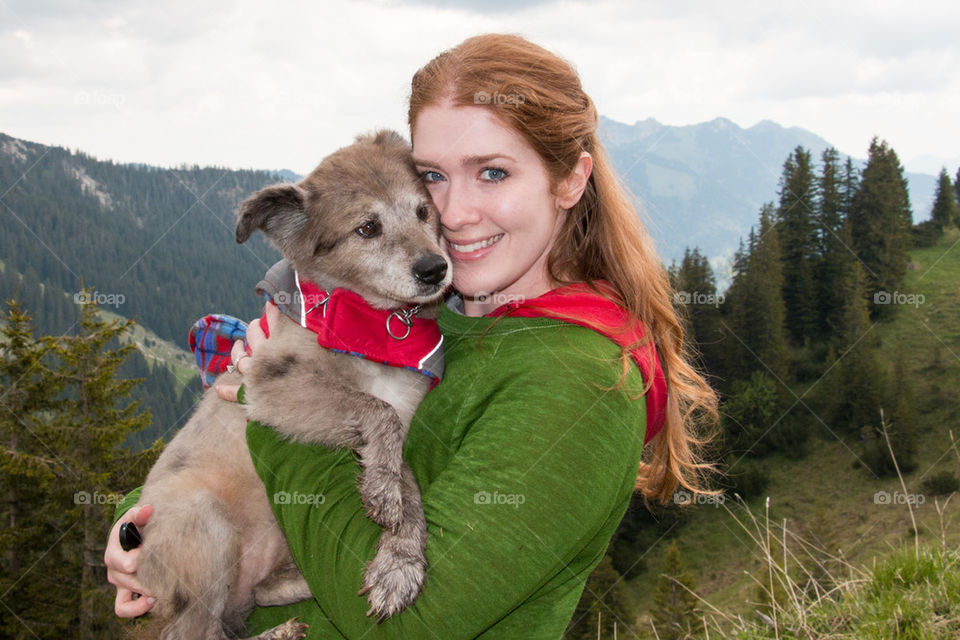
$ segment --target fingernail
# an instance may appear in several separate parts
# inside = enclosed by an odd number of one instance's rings
[[[151,605],[155,604],[156,600],[156,598],[154,597],[148,597],[147,600],[147,602]]]

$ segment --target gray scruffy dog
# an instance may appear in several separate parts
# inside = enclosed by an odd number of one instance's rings
[[[294,564],[282,532],[273,515],[264,486],[254,470],[244,437],[247,417],[268,424],[292,440],[355,449],[361,457],[360,494],[369,516],[384,528],[375,557],[366,567],[363,592],[380,621],[401,610],[417,598],[425,577],[426,527],[419,490],[412,472],[402,460],[402,448],[414,411],[430,386],[430,379],[419,372],[319,348],[316,334],[282,315],[245,376],[246,406],[224,401],[209,389],[192,418],[171,441],[148,476],[139,502],[153,505],[155,513],[145,526],[137,576],[156,599],[154,632],[165,640],[236,638],[254,605],[282,605],[311,597],[307,583]],[[259,229],[275,244],[301,279],[314,282],[326,291],[341,287],[357,293],[374,308],[404,310],[392,333],[399,333],[410,320],[411,306],[436,303],[451,281],[448,257],[441,241],[439,215],[414,168],[408,143],[396,132],[382,130],[332,154],[300,183],[275,185],[259,191],[241,205],[235,234],[239,243]],[[293,620],[255,637],[259,640],[302,638],[305,626]],[[227,373],[230,382],[240,382],[239,374]]]

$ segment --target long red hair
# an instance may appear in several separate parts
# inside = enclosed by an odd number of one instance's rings
[[[648,499],[667,503],[679,485],[696,493],[714,493],[705,487],[705,476],[714,467],[703,460],[699,453],[710,439],[705,430],[718,422],[717,395],[692,364],[692,348],[684,342],[684,328],[672,303],[674,293],[666,272],[628,194],[619,181],[597,136],[598,114],[572,66],[562,58],[516,35],[487,34],[473,37],[434,58],[413,76],[408,118],[412,134],[419,111],[428,106],[444,103],[483,106],[493,110],[502,121],[521,134],[540,156],[555,186],[570,174],[584,150],[592,156],[593,166],[584,194],[566,216],[561,232],[547,259],[550,276],[558,283],[608,281],[615,291],[600,287],[601,292],[611,296],[649,329],[644,340],[653,339],[667,380],[668,396],[665,426],[645,449],[635,486]],[[623,348],[622,361],[624,376],[632,365],[629,353],[641,343]]]

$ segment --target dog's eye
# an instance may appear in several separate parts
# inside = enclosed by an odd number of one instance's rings
[[[429,210],[427,205],[423,204],[418,207],[416,214],[420,221],[426,221],[429,216]]]
[[[381,233],[382,229],[380,222],[376,220],[371,220],[366,222],[355,230],[358,235],[365,238],[372,238],[377,236]]]

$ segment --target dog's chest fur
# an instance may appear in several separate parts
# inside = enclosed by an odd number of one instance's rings
[[[369,394],[393,406],[404,426],[408,428],[417,406],[430,388],[430,378],[409,369],[384,365],[364,358],[326,350],[317,344],[316,335],[282,314],[276,326],[271,327],[270,337],[258,352],[254,368],[251,372],[250,390],[256,389],[260,377],[277,381],[282,379],[282,385],[271,385],[271,394],[286,394],[285,403],[293,413],[310,403],[304,403],[302,393],[324,393],[314,382],[318,373],[331,383]],[[248,413],[256,416],[256,396],[247,395]]]

